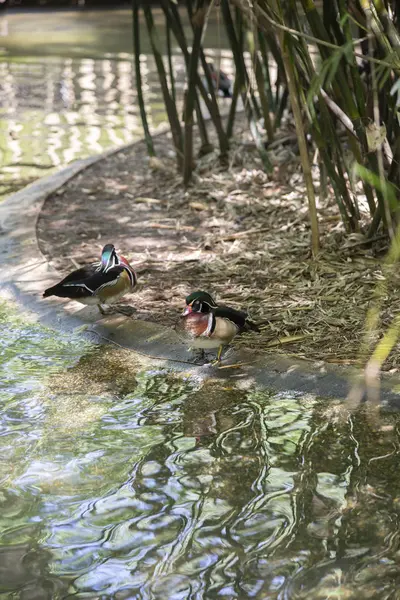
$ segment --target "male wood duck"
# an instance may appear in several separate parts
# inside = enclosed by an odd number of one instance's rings
[[[232,98],[232,82],[226,73],[221,70],[216,70],[213,63],[209,62],[207,64],[211,77],[213,84],[214,89],[221,93],[225,98]]]
[[[43,297],[55,296],[72,299],[87,305],[97,305],[101,313],[106,314],[101,305],[108,305],[116,302],[127,293],[131,292],[136,284],[138,278],[126,258],[118,255],[113,244],[108,244],[103,247],[100,262],[92,263],[72,272],[57,284],[44,291]]]
[[[229,345],[235,336],[240,333],[251,330],[259,331],[258,326],[247,318],[247,313],[222,305],[217,305],[211,295],[203,291],[195,291],[186,297],[186,308],[182,314],[178,326],[178,330],[184,331],[186,339],[189,339],[191,347],[201,349],[204,356],[204,349],[211,348],[218,348],[217,358],[212,364],[219,364],[221,360],[221,356],[224,346]]]

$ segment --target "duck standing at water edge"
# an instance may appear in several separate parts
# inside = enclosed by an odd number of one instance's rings
[[[247,313],[222,305],[217,305],[211,295],[203,291],[196,291],[187,296],[186,301],[186,307],[177,326],[177,330],[183,334],[190,344],[191,348],[198,348],[202,350],[202,354],[204,357],[204,349],[210,348],[218,348],[217,357],[213,364],[219,364],[221,361],[221,356],[224,346],[228,346],[237,334],[247,331],[259,331],[258,326],[247,318]]]
[[[113,244],[108,244],[103,247],[100,262],[92,263],[72,272],[57,284],[45,290],[43,294],[44,298],[54,296],[72,299],[86,305],[97,305],[101,313],[106,314],[101,305],[114,304],[127,293],[133,291],[137,281],[136,273],[125,258],[118,255]]]

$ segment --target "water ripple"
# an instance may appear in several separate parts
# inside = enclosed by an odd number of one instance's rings
[[[127,384],[110,396],[109,376],[104,375],[104,395],[67,392],[65,385],[97,363],[105,349],[96,350],[77,362],[55,339],[51,345],[46,343],[47,331],[28,329],[29,335],[23,336],[20,323],[9,327],[3,364],[8,369],[20,350],[38,362],[33,372],[26,361],[29,382],[16,391],[10,381],[2,390],[1,426],[3,483],[0,492],[0,552],[9,569],[0,590],[14,590],[18,579],[27,591],[33,585],[39,589],[64,590],[78,598],[104,597],[149,599],[182,598],[312,599],[339,595],[354,599],[372,597],[378,588],[387,599],[395,592],[398,574],[400,487],[397,482],[398,415],[387,415],[387,434],[373,432],[361,413],[342,425],[326,420],[326,402],[297,395],[273,395],[267,392],[235,390],[214,382],[198,387],[164,373],[138,373],[131,381],[134,391]],[[71,371],[57,387],[60,375],[46,370],[63,359]],[[40,355],[31,350],[40,340],[45,341]],[[24,360],[18,366],[16,378],[24,371]],[[50,359],[53,347],[59,347],[58,355]],[[46,389],[51,389],[51,400],[46,399]]]

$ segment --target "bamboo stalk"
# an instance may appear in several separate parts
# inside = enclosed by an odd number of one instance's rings
[[[230,109],[229,112],[226,130],[226,134],[228,139],[232,138],[233,132],[233,128],[236,114],[237,104],[240,92],[240,81],[236,76],[234,83]]]
[[[321,200],[325,201],[327,199],[328,195],[328,185],[327,168],[323,160],[319,160],[320,178],[320,190],[319,195]],[[322,155],[320,158],[322,159]]]
[[[344,173],[348,170],[343,161],[341,143],[335,129],[335,121],[329,113],[325,104],[331,109],[333,115],[338,118],[357,141],[357,136],[352,122],[344,111],[335,103],[323,89],[319,88],[317,99],[320,112],[319,117],[314,114],[314,118],[310,119],[313,137],[320,151],[334,190],[336,200],[345,226],[347,231],[358,231],[360,215],[355,194],[351,199]],[[294,57],[299,74],[305,81],[305,87],[308,88],[310,81],[316,77],[314,65],[308,53],[304,40],[300,39],[296,43],[296,53]],[[292,4],[292,11],[296,17],[296,26],[300,28],[300,22],[297,13],[297,6],[294,0]],[[298,44],[301,48],[302,63],[300,62]],[[308,104],[304,99],[304,106]],[[359,144],[355,144],[356,150]]]
[[[200,58],[209,88],[209,99],[212,109],[212,113],[216,118],[215,124],[219,138],[222,142],[222,147],[220,143],[220,158],[225,160],[228,150],[228,141],[223,131],[222,120],[220,117],[219,107],[215,95],[211,79],[211,75],[208,69],[202,45],[200,45]],[[201,112],[200,103],[196,92],[196,110],[199,128],[202,139],[202,146],[200,152],[201,155],[211,152],[213,148],[208,139],[207,130]],[[188,16],[194,33],[196,33],[195,23],[192,4],[191,0],[186,0]],[[196,69],[196,83],[202,82]],[[204,6],[204,19],[207,19],[207,10]],[[177,17],[179,17],[179,13],[174,6]],[[188,71],[191,65],[186,61]],[[184,36],[182,24],[180,28]],[[198,8],[200,8],[200,0],[199,1]]]
[[[378,42],[387,55],[391,55],[393,62],[393,68],[400,72],[400,57],[398,52],[400,45],[400,38],[398,33],[393,26],[389,27],[389,21],[386,15],[386,8],[379,2],[375,2],[371,5],[370,0],[359,0],[360,5],[366,16],[369,31],[372,31]],[[385,31],[381,21],[376,14],[376,9],[377,7],[386,26],[391,39],[385,34]],[[397,49],[393,54],[393,47]]]
[[[210,70],[207,63],[203,48],[200,46],[200,59],[207,84],[208,90],[208,97],[212,108],[212,112],[217,118],[218,128],[220,128],[220,135],[223,145],[220,144],[220,159],[225,162],[229,148],[228,143],[228,138],[223,131],[222,119],[221,118],[218,103]],[[187,8],[190,22],[191,22],[193,31],[195,32],[192,3],[192,0],[187,0]]]
[[[378,173],[381,185],[382,195],[382,200],[386,226],[392,240],[395,234],[392,219],[391,210],[389,204],[389,200],[385,191],[387,189],[384,171],[382,146],[380,145],[376,150]],[[379,128],[380,124],[380,116],[378,94],[375,65],[371,64],[371,79],[372,83],[373,105],[374,122],[376,127]],[[370,35],[369,37],[369,51],[371,55],[373,51],[373,43]],[[368,13],[367,18],[368,25],[370,26],[369,18],[372,16]]]
[[[177,156],[177,165],[179,170],[182,170],[183,158],[183,138],[176,106],[171,97],[168,87],[166,74],[160,50],[160,46],[153,19],[151,8],[146,2],[143,7],[145,17],[151,45],[156,64],[157,70],[162,91],[165,105],[171,128],[171,132],[173,138]]]
[[[199,153],[201,156],[213,151],[213,146],[209,140],[207,129],[201,110],[199,99],[196,92],[195,99],[195,108],[197,121],[197,125],[199,130],[201,141],[201,147]]]
[[[200,52],[200,59],[207,83],[208,89],[208,96],[211,104],[210,108],[211,108],[210,114],[214,115],[215,118],[214,123],[216,127],[220,143],[220,154],[221,158],[225,159],[229,149],[228,137],[224,131],[219,109],[218,102],[216,97],[211,75],[203,49],[201,47]]]
[[[150,157],[155,156],[155,152],[152,138],[148,124],[144,100],[143,96],[142,81],[140,63],[140,37],[139,14],[139,8],[140,0],[133,0],[132,4],[133,14],[133,40],[134,58],[136,82],[137,94],[141,118],[148,154]]]
[[[270,109],[267,97],[263,70],[258,49],[257,38],[257,32],[253,33],[252,54],[255,74],[260,101],[262,111],[262,115],[264,119],[264,126],[267,133],[267,138],[269,142],[273,141],[274,136],[274,132],[269,112]]]
[[[204,0],[198,0],[197,11],[192,18],[192,23],[194,31],[194,36],[192,50],[189,63],[188,78],[188,85],[186,101],[185,120],[184,157],[183,171],[184,179],[184,184],[187,186],[190,180],[193,168],[193,113],[195,105],[196,91],[197,73],[203,29],[205,21],[206,11],[204,4]]]
[[[358,67],[354,53],[351,58],[351,62],[349,68],[351,78],[358,109],[362,118],[365,119],[367,110],[367,101],[364,87],[362,83]],[[353,34],[351,28],[349,19],[347,18],[348,14],[346,4],[346,0],[339,0],[338,4],[339,10],[339,15],[343,22],[343,27],[345,39],[341,35],[342,43],[350,43],[353,38]],[[349,56],[347,56],[348,61],[350,62]],[[330,0],[325,0],[329,3]]]
[[[356,201],[351,199],[343,172],[340,145],[332,119],[327,112],[323,102],[319,98],[320,113],[318,119],[315,114],[313,119],[310,119],[313,137],[320,151],[332,183],[337,203],[346,229],[351,231],[358,230],[359,213]],[[315,76],[315,70],[303,38],[291,39],[293,62],[304,87],[308,89],[311,81]],[[355,147],[358,151],[358,137],[352,122],[345,112],[324,93],[336,116],[339,116],[346,126],[354,134],[356,142]],[[297,4],[293,1],[290,5],[290,17],[294,22],[296,27],[300,28],[300,22],[297,12]],[[306,7],[313,9],[313,2],[309,2]],[[274,13],[279,15],[279,5]],[[336,163],[332,162],[333,155]]]
[[[167,49],[168,65],[170,82],[171,94],[174,103],[176,103],[176,99],[175,80],[172,61],[171,33],[170,26],[169,28],[167,17],[166,20],[166,33]]]
[[[246,68],[240,46],[235,32],[232,18],[229,6],[229,0],[221,0],[221,7],[227,33],[231,46],[236,66],[237,71],[236,75],[239,80],[239,85],[244,86],[248,80]],[[272,172],[272,166],[259,132],[252,108],[246,100],[244,92],[242,95],[246,113],[252,135],[266,172]]]
[[[389,14],[385,5],[382,0],[373,0],[374,6],[381,23],[384,31],[388,38],[392,47],[396,49],[397,56],[399,56],[400,42],[400,35],[398,31],[390,18]]]
[[[301,162],[307,191],[312,239],[312,250],[314,257],[318,254],[320,247],[318,221],[314,189],[312,178],[311,166],[307,146],[301,111],[298,99],[298,94],[294,71],[287,43],[283,35],[279,35],[282,54],[282,58],[285,68],[290,100],[293,113],[298,141]]]
[[[314,121],[312,124],[312,133],[321,155],[322,162],[329,176],[334,191],[335,197],[342,219],[347,231],[353,231],[358,228],[357,221],[360,215],[354,215],[355,211],[351,201],[341,169],[340,157],[337,152],[332,153],[332,148],[336,146],[336,142],[333,129],[329,126],[330,122],[326,114],[322,104],[320,123],[320,128],[324,127],[324,133],[318,130],[318,123]]]
[[[235,78],[231,103],[226,130],[228,139],[232,137],[233,132],[233,128],[236,115],[237,104],[239,96],[241,89],[240,79],[236,74]],[[236,24],[238,35],[238,43],[242,53],[243,51],[243,28],[241,27],[242,17],[241,10],[237,7],[235,7],[235,16]]]
[[[285,108],[286,108],[289,96],[289,91],[287,87],[285,87],[283,91],[282,95],[279,101],[278,107],[275,118],[274,124],[274,128],[275,130],[280,127],[281,122]]]
[[[364,122],[354,98],[345,73],[344,66],[339,62],[332,84],[332,89],[340,104],[352,122],[357,136],[357,142],[351,137],[349,137],[349,143],[357,163],[363,164],[366,160],[369,164],[371,169],[374,170],[374,156],[368,153],[368,147]],[[321,19],[319,13],[313,0],[301,0],[304,10],[313,33],[320,39],[326,41],[328,40],[328,36]],[[363,182],[364,191],[367,198],[371,216],[374,214],[376,207],[372,188],[365,182]],[[328,59],[331,55],[331,50],[325,46],[319,43],[318,45],[321,55],[324,59]],[[377,191],[376,193],[379,202],[383,201]]]
[[[197,120],[197,124],[202,142],[200,150],[200,155],[204,155],[213,150],[213,148],[209,141],[207,131],[201,111],[200,104],[196,93],[195,103],[195,107]],[[168,63],[170,79],[171,93],[174,102],[176,103],[175,79],[173,69],[172,56],[171,30],[168,17],[165,13],[166,26],[167,44]],[[184,114],[183,119],[184,121]]]
[[[242,93],[244,105],[248,104],[245,93],[249,96],[252,107],[252,112],[254,111],[256,118],[261,118],[261,113],[260,108],[250,81],[243,55],[243,46],[238,42],[241,36],[244,42],[244,34],[243,30],[244,24],[242,18],[237,19],[237,26],[238,32],[236,32],[229,6],[229,2],[225,0],[222,0],[222,12],[224,19],[226,29],[234,57],[235,65],[241,79],[243,92]]]
[[[261,53],[261,63],[264,68],[264,79],[265,91],[270,109],[271,112],[275,112],[276,106],[273,93],[272,92],[272,86],[270,77],[269,66],[269,60],[266,39],[262,31],[258,28],[258,46]]]
[[[334,0],[323,0],[323,20],[324,26],[327,32],[331,32],[331,39],[334,37],[339,45],[343,45],[345,43],[345,39],[343,33],[337,20],[337,11]]]
[[[165,0],[160,0],[161,7],[169,20],[169,24],[172,30],[184,57],[186,68],[189,69],[190,54],[187,47],[186,39],[181,21],[179,12],[175,4]],[[218,103],[213,104],[198,73],[197,74],[197,86],[209,112],[217,133],[221,155],[226,155],[229,147],[228,139],[224,130],[218,107]]]

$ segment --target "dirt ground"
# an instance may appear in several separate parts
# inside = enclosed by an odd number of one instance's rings
[[[184,306],[184,297],[195,289],[203,289],[215,295],[217,301],[247,310],[253,320],[263,322],[261,333],[239,337],[235,343],[256,349],[260,352],[282,352],[305,358],[352,364],[359,362],[365,319],[377,285],[384,279],[380,259],[386,247],[384,240],[367,249],[360,235],[346,236],[333,198],[319,199],[318,211],[323,249],[317,260],[311,259],[307,201],[295,146],[277,143],[271,153],[275,168],[273,176],[264,174],[256,151],[243,132],[231,147],[229,167],[221,166],[216,152],[199,159],[191,187],[185,189],[176,171],[169,134],[154,139],[157,157],[149,162],[143,142],[111,156],[88,168],[47,199],[39,219],[37,230],[41,250],[61,275],[99,257],[103,244],[112,242],[137,270],[139,278],[138,290],[126,301],[137,308],[137,318],[173,325]],[[397,310],[399,279],[392,275],[385,294],[381,327],[388,326]],[[396,370],[399,357],[397,348],[386,364],[386,369]]]

